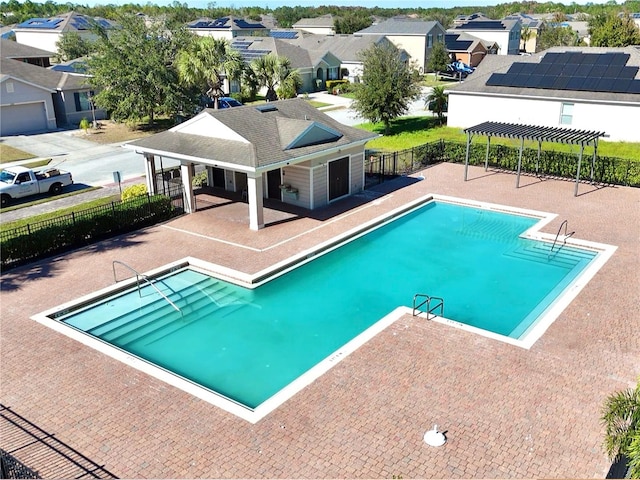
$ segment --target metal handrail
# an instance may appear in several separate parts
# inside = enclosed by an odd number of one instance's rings
[[[444,316],[444,299],[440,297],[436,297],[423,294],[415,294],[413,300],[413,308],[412,315],[416,317],[416,311],[419,311],[420,307],[426,305],[427,320],[429,319],[429,315],[434,313],[433,312],[437,309],[441,310],[439,316],[442,317]],[[431,301],[434,300],[439,301],[435,306],[431,307]],[[421,303],[417,304],[417,299],[421,298],[425,299]]]
[[[564,227],[564,234],[563,241],[562,245],[558,248],[558,252],[566,243],[566,240],[574,235],[575,231],[568,233],[567,234],[568,222],[566,219],[561,223],[553,243],[549,251],[548,256],[548,260],[550,259],[554,251],[554,247],[555,247],[563,227]]]
[[[183,313],[180,308],[175,305],[163,292],[159,290],[157,286],[152,282],[149,279],[146,275],[140,273],[132,267],[122,261],[114,260],[112,263],[114,278],[115,283],[118,283],[115,266],[117,264],[121,265],[133,272],[136,276],[136,282],[139,295],[141,298],[140,282],[140,278],[146,282],[157,291],[158,294],[162,297],[177,311],[183,316]]]

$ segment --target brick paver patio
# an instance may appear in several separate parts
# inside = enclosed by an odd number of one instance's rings
[[[634,385],[640,372],[640,188],[580,186],[580,195],[574,198],[572,182],[523,176],[520,189],[515,189],[515,175],[470,168],[470,181],[463,183],[463,165],[442,164],[424,171],[425,180],[399,179],[386,194],[365,193],[319,213],[273,210],[266,213],[267,228],[255,233],[248,229],[247,204],[204,196],[199,200],[206,208],[195,214],[2,274],[0,402],[115,476],[130,478],[266,477],[311,478],[343,477],[508,478],[603,478],[610,466],[602,447],[601,405],[609,393]],[[144,272],[189,255],[251,274],[429,192],[559,214],[543,231],[554,233],[565,218],[578,238],[619,246],[614,255],[529,351],[416,317],[404,316],[255,425],[251,424],[29,319],[32,315],[113,284],[111,261],[121,260]],[[27,449],[15,450],[13,455],[46,478],[56,478],[60,467]],[[447,433],[448,443],[439,449],[425,445],[422,435],[436,424]],[[18,447],[7,443],[0,437],[0,447],[9,452]]]

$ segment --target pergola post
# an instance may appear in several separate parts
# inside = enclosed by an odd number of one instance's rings
[[[469,132],[467,132],[467,142],[466,147],[465,164],[464,177],[464,181],[467,181],[468,173],[468,168],[470,149],[470,145],[472,134]]]
[[[490,145],[491,136],[488,136],[487,139],[487,145],[485,157],[485,171],[489,170],[488,169],[488,161],[489,157]]]
[[[584,145],[583,142],[580,146],[580,151],[578,161],[577,172],[574,196],[577,196],[578,192],[579,181],[580,175],[580,167],[584,149]]]
[[[524,138],[521,138],[521,142],[519,152],[518,162],[517,171],[517,177],[516,188],[519,188],[520,176],[521,170],[521,166],[523,151],[524,142]]]
[[[597,152],[598,140],[597,137],[594,143],[594,147],[592,159],[591,168],[591,182],[593,185],[594,179],[594,174],[596,158],[597,158]]]
[[[539,166],[541,154],[541,145],[542,141],[540,139],[538,142],[537,158],[536,163],[536,176],[539,176]]]

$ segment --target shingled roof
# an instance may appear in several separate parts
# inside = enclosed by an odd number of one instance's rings
[[[47,51],[27,45],[21,44],[11,40],[5,39],[0,39],[0,55],[5,58],[16,58],[20,59],[29,58],[53,57],[55,53]]]
[[[11,59],[4,58],[0,58],[0,79],[11,78],[51,91],[76,90],[84,88],[88,88],[87,77],[85,76],[60,72]]]
[[[424,21],[409,19],[393,18],[371,26],[357,32],[355,33],[362,35],[366,34],[367,35],[373,34],[382,35],[425,35],[432,30],[439,23],[435,21]]]
[[[247,106],[218,110],[207,109],[190,120],[167,131],[128,143],[127,147],[169,157],[215,164],[248,171],[280,163],[290,162],[334,148],[338,148],[363,143],[377,136],[376,134],[344,125],[318,110],[302,99],[288,99],[257,106]]]

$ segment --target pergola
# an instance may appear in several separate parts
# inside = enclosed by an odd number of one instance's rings
[[[464,178],[467,182],[468,166],[471,140],[474,135],[483,135],[488,137],[485,159],[485,172],[488,168],[490,142],[492,137],[520,139],[520,145],[517,172],[516,188],[519,188],[522,157],[525,140],[538,141],[538,147],[536,165],[536,172],[538,172],[542,141],[580,145],[574,196],[577,196],[580,174],[580,168],[585,146],[594,145],[591,167],[591,178],[593,182],[594,169],[597,152],[598,138],[607,135],[603,132],[599,132],[565,128],[494,122],[485,122],[475,126],[464,129],[467,137]]]

